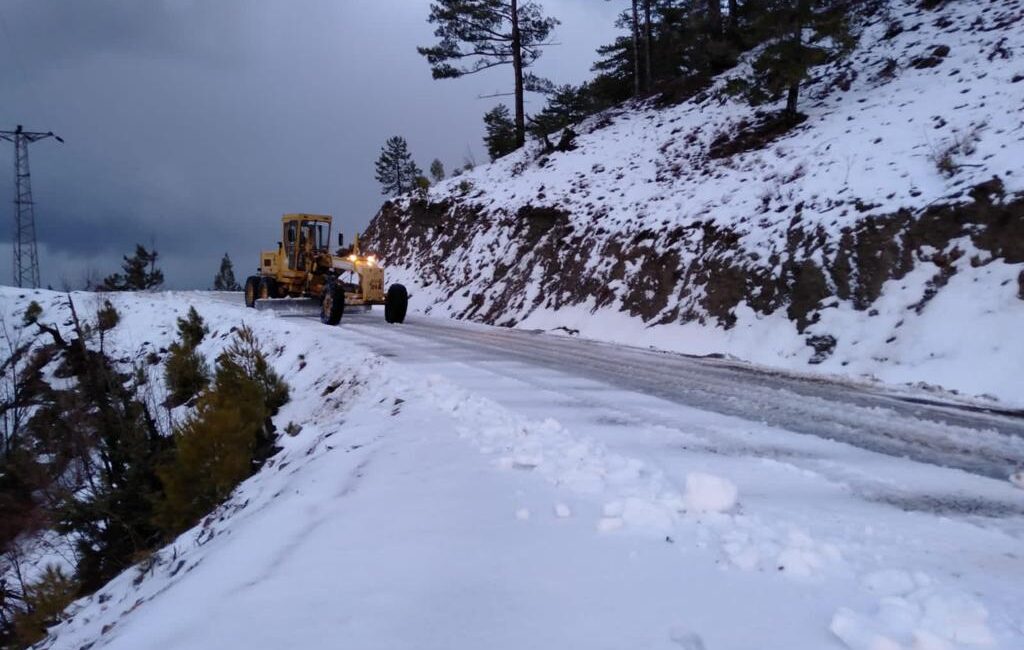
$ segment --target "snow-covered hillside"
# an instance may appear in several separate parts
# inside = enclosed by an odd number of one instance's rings
[[[1024,9],[1021,0],[948,1],[926,10],[918,0],[892,0],[888,10],[870,18],[852,57],[817,69],[803,96],[804,123],[758,147],[746,142],[768,116],[722,92],[732,72],[686,103],[662,108],[655,101],[605,112],[579,125],[574,150],[546,152],[536,145],[433,187],[425,198],[407,197],[385,204],[366,235],[390,265],[390,275],[413,287],[414,305],[422,311],[506,325],[553,330],[698,354],[722,353],[763,364],[876,377],[889,382],[922,382],[1024,405],[1024,337],[1018,335],[1024,312]]]
[[[365,649],[550,648],[949,650],[1022,647],[1024,614],[1020,600],[1022,514],[1019,491],[1009,483],[868,452],[850,446],[677,405],[544,369],[455,359],[437,364],[415,354],[395,361],[371,352],[360,341],[390,340],[405,346],[402,331],[370,320],[329,328],[314,320],[274,317],[203,294],[112,295],[123,318],[107,340],[129,360],[170,343],[176,319],[194,305],[212,327],[202,352],[215,355],[230,327],[246,321],[273,353],[272,363],[291,387],[293,399],[275,418],[279,430],[296,423],[279,441],[283,449],[211,516],[92,595],[75,603],[40,648],[52,649],[359,648]],[[4,318],[11,323],[33,298],[56,318],[62,301],[57,293],[2,290]],[[556,385],[586,393],[586,401],[568,404]],[[75,298],[83,311],[102,298],[82,293]],[[539,391],[530,377],[552,387]]]

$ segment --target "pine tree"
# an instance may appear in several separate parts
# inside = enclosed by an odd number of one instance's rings
[[[857,38],[851,26],[851,5],[849,0],[762,0],[751,25],[761,39],[769,43],[753,62],[751,76],[733,89],[745,93],[752,103],[757,104],[786,96],[785,114],[797,117],[800,85],[809,75],[811,68],[847,54],[855,45]]]
[[[516,127],[512,120],[507,106],[500,104],[484,115],[485,131],[485,142],[488,153],[492,161],[518,149]]]
[[[162,271],[155,266],[159,254],[154,250],[150,251],[138,243],[133,257],[124,256],[122,266],[124,273],[115,273],[105,278],[99,289],[103,291],[141,291],[155,288],[163,284],[164,278]]]
[[[63,612],[79,595],[79,584],[71,577],[67,575],[59,565],[50,564],[46,566],[41,576],[31,583],[24,586],[24,593],[20,594],[22,603],[24,609],[16,614],[11,622],[18,645],[6,645],[3,647],[28,647],[45,638],[47,629],[61,621]],[[0,599],[0,606],[5,605],[5,599]],[[0,618],[0,624],[7,622]]]
[[[416,188],[416,178],[422,176],[422,172],[412,159],[406,140],[400,136],[395,136],[387,140],[376,163],[376,179],[382,186],[382,192],[388,196],[397,196],[411,191]]]
[[[418,47],[419,53],[426,57],[435,79],[457,78],[502,65],[512,65],[514,74],[515,118],[514,126],[515,148],[521,147],[525,142],[526,123],[524,101],[525,92],[543,85],[542,81],[525,72],[538,59],[553,29],[558,23],[557,19],[545,16],[539,4],[530,0],[438,0],[431,4],[429,22],[436,25],[435,35],[440,41],[432,47]]]
[[[619,25],[628,24],[630,32],[628,40],[628,47],[630,51],[628,58],[631,69],[631,75],[633,87],[632,96],[639,96],[642,90],[650,90],[653,82],[652,63],[652,40],[653,36],[652,23],[652,11],[655,0],[631,0],[629,12],[618,20]],[[642,26],[640,7],[642,3],[643,10]]]
[[[430,173],[434,183],[438,183],[445,179],[446,175],[443,163],[438,159],[434,159],[430,166]]]
[[[722,21],[721,0],[706,0],[706,18],[708,33],[714,37],[720,36],[722,32]]]
[[[633,73],[634,85],[634,96],[639,96],[641,91],[640,33],[640,27],[638,9],[638,0],[631,0],[631,36],[633,52],[633,63],[634,69]]]
[[[556,88],[554,92],[549,96],[547,104],[540,113],[531,118],[530,132],[538,138],[543,138],[571,125],[579,122],[595,111],[595,105],[588,86],[584,85],[577,87],[570,85],[564,85]]]
[[[166,404],[171,407],[179,406],[188,402],[206,388],[209,382],[209,373],[204,359],[196,348],[210,331],[195,307],[190,307],[187,317],[177,319],[179,340],[170,345],[164,371],[168,395]]]
[[[251,329],[244,325],[235,332],[235,339],[219,358],[213,386],[202,395],[192,416],[175,430],[174,450],[157,469],[164,495],[155,503],[155,520],[165,534],[172,535],[186,529],[228,497],[238,483],[254,473],[279,449],[275,443],[277,436],[271,419],[289,399],[289,387],[274,371],[262,346]],[[191,313],[188,321],[179,321],[182,340],[189,341]]]
[[[61,473],[69,478],[85,467],[90,477],[81,485],[70,485],[52,497],[58,503],[56,529],[75,541],[78,559],[76,577],[87,591],[98,587],[131,564],[137,553],[152,548],[159,534],[152,524],[152,496],[159,486],[154,467],[170,441],[160,434],[137,374],[125,370],[105,352],[102,333],[116,326],[119,319],[113,307],[105,303],[92,323],[80,318],[70,296],[71,329],[62,333],[57,326],[41,323],[42,310],[38,306],[25,312],[25,321],[53,338],[53,346],[61,358],[61,374],[74,380],[70,385],[46,391],[28,424],[27,431],[59,466],[74,469]],[[92,342],[100,332],[98,347]]]
[[[624,31],[614,42],[597,48],[599,57],[592,68],[599,74],[588,84],[591,97],[601,105],[616,104],[636,94],[638,89],[650,92],[658,87],[659,82],[672,82],[662,87],[676,93],[691,93],[704,86],[715,75],[733,66],[740,52],[752,44],[739,37],[738,28],[727,35],[722,28],[722,10],[711,0],[642,0],[643,16],[633,14],[628,8],[617,19],[616,26]],[[757,3],[751,2],[745,6],[751,14]]]
[[[650,91],[653,83],[652,62],[652,0],[643,0],[644,12],[644,43],[645,81],[644,85],[646,90]]]
[[[217,291],[241,291],[241,287],[236,280],[233,270],[233,265],[227,253],[225,253],[220,265],[219,271],[215,276],[213,285],[213,289]]]

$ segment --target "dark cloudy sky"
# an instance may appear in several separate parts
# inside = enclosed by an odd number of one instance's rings
[[[67,143],[41,142],[30,148],[43,284],[80,286],[87,271],[102,275],[117,270],[120,257],[138,242],[157,245],[170,288],[208,287],[223,252],[230,253],[240,279],[254,267],[258,249],[275,245],[282,212],[332,213],[348,233],[364,227],[382,201],[372,167],[386,137],[403,134],[423,169],[437,156],[451,169],[469,155],[484,163],[481,115],[495,103],[477,96],[507,90],[512,72],[504,67],[462,80],[434,81],[415,47],[433,41],[426,0],[0,0],[0,129],[24,124],[27,129],[59,133]],[[627,3],[616,0],[542,0],[547,11],[561,20],[553,46],[537,65],[536,71],[558,83],[586,80],[596,47],[612,39],[614,16]],[[0,142],[0,284],[10,284],[14,145]],[[538,110],[543,98],[534,98],[527,110]]]

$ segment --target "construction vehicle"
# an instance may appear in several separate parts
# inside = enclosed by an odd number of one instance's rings
[[[362,254],[357,236],[349,249],[344,249],[344,237],[339,232],[337,241],[338,249],[332,253],[330,249],[332,217],[327,215],[301,214],[287,214],[282,217],[282,236],[276,251],[261,251],[258,273],[247,278],[244,290],[246,307],[293,308],[296,304],[316,307],[322,322],[329,325],[338,325],[347,307],[383,305],[387,323],[403,323],[406,315],[409,296],[403,284],[393,284],[384,292],[384,272],[375,256]]]

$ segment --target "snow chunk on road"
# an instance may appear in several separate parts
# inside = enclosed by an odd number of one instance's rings
[[[959,648],[991,646],[995,641],[988,624],[988,610],[971,595],[954,590],[938,588],[927,575],[895,570],[870,573],[864,580],[865,587],[881,596],[874,616],[866,616],[843,607],[834,615],[830,629],[850,650],[955,650]]]
[[[685,510],[692,512],[715,513],[723,512],[733,508],[736,503],[738,495],[737,487],[729,480],[713,475],[695,472],[687,474],[684,501]]]
[[[613,519],[617,519],[634,530],[649,531],[657,533],[666,533],[672,529],[674,522],[674,512],[667,506],[658,502],[643,498],[631,497],[613,501],[605,506],[603,522]]]
[[[834,616],[829,629],[851,650],[902,650],[902,646],[898,643],[874,630],[871,621],[851,610],[842,608]]]
[[[623,520],[619,517],[603,517],[598,522],[597,527],[600,532],[610,532],[621,529],[624,524]]]
[[[778,530],[752,519],[737,516],[733,522],[736,527],[722,535],[723,549],[731,564],[744,571],[767,570],[776,571],[792,579],[807,579],[822,575],[826,571],[840,569],[843,565],[842,554],[836,546],[816,540],[802,530],[792,529],[786,531]]]

